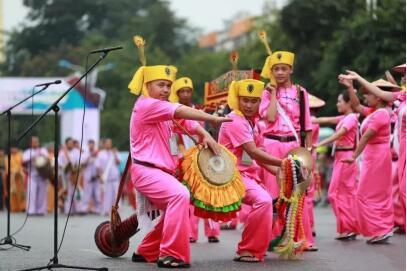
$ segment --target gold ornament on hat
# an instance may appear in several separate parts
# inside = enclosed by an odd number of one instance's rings
[[[236,80],[237,73],[238,67],[238,62],[239,56],[237,51],[235,50],[233,50],[230,55],[230,61],[232,65],[232,68],[234,80]]]
[[[264,45],[268,55],[269,55],[266,59],[265,64],[262,70],[261,75],[261,76],[269,79],[272,86],[276,86],[277,85],[276,81],[274,77],[269,70],[267,71],[264,69],[269,69],[269,67],[268,62],[270,61],[272,53],[272,51],[268,43],[267,39],[267,35],[265,30],[261,30],[258,34],[260,40],[263,44]]]
[[[128,86],[132,94],[138,95],[142,94],[147,97],[149,96],[146,84],[151,81],[158,80],[166,80],[172,82],[174,81],[176,76],[177,68],[173,66],[164,65],[146,66],[146,58],[144,52],[144,47],[146,43],[142,37],[137,35],[132,38],[138,50],[139,54],[139,61],[141,62],[142,66],[138,68]]]
[[[263,44],[265,47],[268,54],[269,55],[273,54],[272,53],[271,48],[270,48],[268,43],[267,40],[267,35],[265,30],[260,30],[262,31],[259,31],[258,35],[260,39],[260,40]]]
[[[141,36],[137,35],[133,37],[134,42],[137,48],[138,48],[140,64],[141,62],[142,66],[145,66],[146,64],[146,59],[144,51],[145,44],[146,44],[145,40]]]

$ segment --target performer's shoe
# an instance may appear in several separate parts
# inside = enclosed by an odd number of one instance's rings
[[[177,259],[172,256],[167,256],[163,258],[158,260],[157,265],[160,268],[174,268],[172,269],[181,268],[189,268],[190,266],[190,264],[186,263],[181,260]]]
[[[347,233],[342,233],[338,235],[334,238],[337,240],[343,240],[345,238],[347,238],[345,237],[349,234]]]
[[[307,247],[302,251],[311,252],[315,252],[319,250],[318,247],[312,245]]]
[[[241,262],[254,263],[260,262],[260,260],[254,256],[253,255],[243,254],[245,255],[236,254],[236,256],[233,260],[237,262]]]
[[[346,241],[349,240],[355,240],[357,235],[356,233],[352,232],[348,233],[342,233],[335,237],[336,240]]]
[[[387,244],[389,239],[389,238],[393,236],[393,233],[391,232],[388,233],[381,236],[378,236],[368,240],[367,243],[370,244]]]
[[[398,234],[404,235],[405,233],[405,228],[404,230],[402,226],[395,226],[393,229],[393,233]]]
[[[133,253],[132,258],[132,262],[147,262],[147,261],[143,256],[139,254]]]
[[[219,241],[219,239],[215,236],[209,236],[208,238],[208,242],[211,243],[218,243]]]
[[[356,238],[357,234],[353,232],[348,232],[350,233],[343,233],[337,236],[335,239],[341,241],[351,241],[356,240]]]
[[[189,239],[190,244],[191,243],[196,243],[197,241],[197,240],[191,237]]]
[[[232,224],[228,223],[225,223],[221,224],[221,230],[236,230],[237,226],[237,225]]]
[[[348,233],[340,239],[337,240],[346,241],[351,241],[356,240],[356,238],[357,234],[353,232],[349,233]]]

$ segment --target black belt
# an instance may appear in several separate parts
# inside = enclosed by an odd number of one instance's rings
[[[294,136],[279,136],[271,134],[266,134],[263,136],[269,139],[276,140],[277,140],[281,142],[289,142],[296,141],[296,137]]]
[[[336,147],[335,152],[342,152],[349,151],[353,151],[356,149],[354,148],[337,148]]]
[[[132,158],[133,163],[136,164],[141,165],[147,167],[155,168],[163,171],[171,175],[174,175],[174,172],[172,172],[169,170],[158,167],[155,165],[151,163],[138,160],[134,158]]]

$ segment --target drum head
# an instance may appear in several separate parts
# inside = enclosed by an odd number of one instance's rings
[[[48,162],[48,159],[45,157],[41,155],[36,157],[35,156],[34,164],[35,162],[35,167],[40,168],[46,167]]]
[[[235,163],[234,159],[230,156],[228,152],[222,148],[219,156],[214,155],[210,149],[200,149],[198,156],[198,165],[201,172],[205,179],[210,183],[214,185],[223,185],[229,183],[233,179],[235,170]]]

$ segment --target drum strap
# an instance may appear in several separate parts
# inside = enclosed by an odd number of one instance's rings
[[[304,92],[297,83],[296,87],[299,94],[299,98],[300,114],[300,131],[301,147],[305,147],[306,136],[305,123],[305,101]]]

